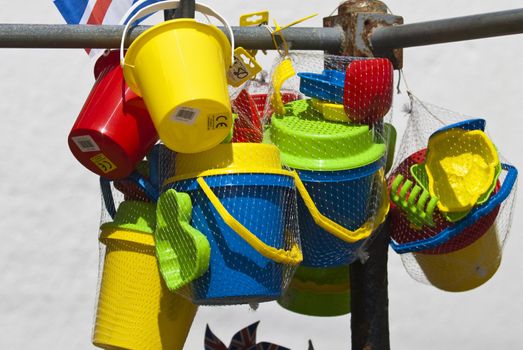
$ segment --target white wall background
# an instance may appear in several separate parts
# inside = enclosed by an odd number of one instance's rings
[[[0,49],[0,349],[91,349],[90,338],[95,299],[98,263],[98,231],[100,204],[98,178],[81,167],[69,152],[66,141],[67,135],[92,85],[92,62],[82,50],[28,50]],[[460,294],[445,293],[413,281],[403,269],[399,257],[391,251],[389,264],[391,341],[393,349],[521,349],[523,322],[523,266],[521,256],[523,222],[520,215],[515,215],[511,236],[506,247],[502,266],[492,280],[477,290]],[[404,50],[405,70],[411,90],[422,99],[467,114],[487,118],[489,131],[503,154],[517,166],[523,170],[523,126],[521,107],[523,100],[523,35]],[[312,338],[317,349],[348,349],[350,345],[349,316],[330,319],[300,317],[271,304],[262,304],[256,313],[245,308],[201,308],[187,343],[186,349],[202,349],[205,323],[227,341],[234,332],[260,318],[259,338],[297,349],[306,349],[307,339]],[[396,13],[404,16],[406,23],[516,8],[522,4],[520,0],[477,1],[451,0],[389,0],[388,5]],[[283,24],[317,11],[321,15],[307,22],[306,26],[321,26],[321,17],[328,15],[338,4],[337,0],[282,1],[268,0],[261,2],[239,0],[208,1],[234,23],[241,13],[269,9],[273,17]],[[0,1],[0,23],[64,23],[51,0]],[[396,96],[395,122],[404,124],[405,118],[400,112],[405,96]],[[519,213],[523,209],[520,196],[516,208]]]

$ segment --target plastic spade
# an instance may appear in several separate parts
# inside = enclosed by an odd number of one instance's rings
[[[352,121],[358,123],[362,123],[371,125],[381,120],[390,109],[392,101],[393,79],[393,67],[390,61],[386,59],[380,58],[378,59],[359,60],[353,62],[347,67],[345,78],[343,103],[345,107],[345,111]]]

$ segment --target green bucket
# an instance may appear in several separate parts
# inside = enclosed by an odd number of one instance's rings
[[[373,129],[366,125],[327,121],[318,109],[314,108],[310,99],[293,101],[285,105],[286,115],[273,115],[270,128],[265,135],[265,142],[274,144],[280,149],[282,162],[292,168],[304,170],[329,171],[347,170],[362,167],[380,159],[385,154],[385,144],[376,141]]]
[[[301,314],[311,316],[320,316],[324,317],[345,315],[351,311],[350,305],[351,301],[350,289],[349,266],[345,265],[332,268],[313,268],[300,266],[293,278],[287,291],[278,301],[281,306],[290,311]]]

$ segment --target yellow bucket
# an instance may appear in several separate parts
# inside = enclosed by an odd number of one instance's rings
[[[429,282],[438,288],[446,291],[457,292],[467,291],[475,288],[487,282],[496,272],[501,262],[502,251],[502,246],[498,239],[496,229],[494,224],[483,236],[470,245],[462,249],[446,254],[428,254],[416,253],[414,254],[417,261]]]
[[[127,22],[121,44],[121,62],[125,79],[130,88],[144,100],[160,138],[166,146],[174,151],[182,153],[194,153],[208,150],[222,142],[228,136],[233,124],[231,108],[227,84],[226,73],[232,62],[234,42],[232,30],[226,21],[212,9],[200,4],[196,4],[196,10],[219,19],[229,31],[232,46],[224,34],[216,26],[200,23],[192,19],[177,19],[164,22],[154,26],[143,33],[131,44],[125,56],[123,47],[126,34],[131,24],[138,19],[160,10],[176,8],[179,1],[165,1],[145,7],[139,11]]]
[[[208,151],[192,155],[188,155],[180,154],[176,156],[175,167],[175,176],[167,180],[166,184],[191,178],[216,175],[246,173],[253,173],[276,174],[292,176],[290,172],[282,169],[279,149],[272,144],[246,143],[231,143],[229,144],[222,144]]]
[[[179,295],[169,292],[160,276],[157,264],[152,229],[147,229],[148,224],[155,216],[155,204],[127,201],[120,205],[114,222],[108,225],[102,226],[100,241],[106,245],[103,273],[100,286],[95,325],[92,342],[95,346],[105,349],[160,349],[182,350],[196,313],[197,307]]]

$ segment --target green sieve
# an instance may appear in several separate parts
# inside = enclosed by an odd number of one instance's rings
[[[349,266],[345,265],[331,268],[315,268],[299,266],[296,272],[287,291],[278,301],[281,306],[290,311],[305,315],[326,317],[344,315],[350,312],[350,306],[351,298],[350,289]]]
[[[357,168],[373,163],[384,155],[386,147],[384,143],[376,143],[374,139],[374,131],[367,125],[360,125],[343,122],[337,122],[325,120],[319,111],[312,107],[311,100],[296,100],[285,105],[286,115],[272,115],[271,126],[266,130],[264,142],[272,143],[280,149],[282,161],[285,165],[296,169],[329,171],[346,170]]]

